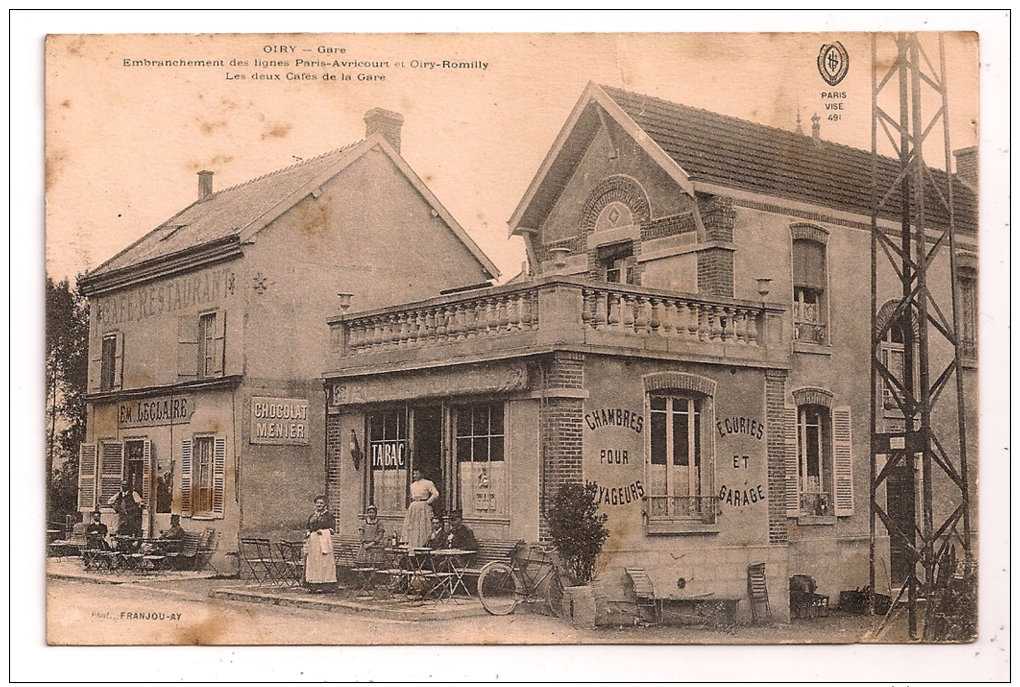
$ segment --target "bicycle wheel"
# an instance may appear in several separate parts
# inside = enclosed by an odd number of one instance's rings
[[[554,617],[560,617],[562,614],[563,586],[555,567],[546,584],[546,603],[549,610]]]
[[[478,593],[482,605],[491,615],[505,615],[513,612],[518,603],[517,584],[513,570],[510,565],[502,562],[495,561],[487,564],[481,569],[477,585]]]

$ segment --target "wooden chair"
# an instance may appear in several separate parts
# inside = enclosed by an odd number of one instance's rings
[[[747,574],[747,584],[748,594],[753,624],[762,621],[771,622],[772,618],[768,595],[765,567],[765,563],[748,565]]]
[[[171,552],[167,554],[168,566],[175,570],[185,570],[194,569],[196,564],[202,535],[196,532],[185,532],[179,551],[175,552]]]
[[[625,571],[630,578],[632,582],[636,598],[636,603],[639,610],[643,608],[651,610],[652,617],[656,623],[661,623],[661,606],[656,600],[652,583],[644,568],[626,568]]]

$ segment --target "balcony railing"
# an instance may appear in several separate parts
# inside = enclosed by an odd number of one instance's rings
[[[765,360],[768,341],[779,342],[781,307],[734,299],[696,296],[636,286],[600,283],[570,277],[546,277],[527,282],[441,296],[427,301],[340,316],[330,320],[332,354],[341,368],[358,368],[379,365],[394,367],[428,360],[479,355],[500,355],[532,346],[567,345],[639,349],[691,354],[702,351],[708,356]]]
[[[645,496],[646,510],[649,520],[661,519],[690,520],[706,524],[714,523],[718,508],[719,496]]]
[[[821,344],[825,344],[827,340],[826,332],[827,328],[821,317],[821,312],[818,304],[793,301],[794,339],[798,341]]]
[[[800,495],[800,512],[805,515],[816,516],[823,516],[832,515],[832,509],[830,503],[830,495],[826,492],[802,492]]]

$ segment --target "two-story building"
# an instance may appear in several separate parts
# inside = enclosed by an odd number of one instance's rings
[[[388,531],[399,530],[412,466],[420,468],[442,492],[436,510],[460,508],[479,538],[546,539],[545,506],[563,482],[594,482],[611,533],[599,565],[597,592],[617,621],[637,612],[626,566],[645,569],[659,594],[692,599],[746,597],[748,565],[765,562],[773,615],[786,618],[789,575],[812,574],[825,595],[866,585],[869,579],[870,405],[870,348],[871,153],[803,135],[590,83],[578,102],[510,220],[510,232],[525,239],[532,275],[509,284],[343,314],[331,319],[331,365],[326,376],[328,490],[344,532],[368,503],[377,504]],[[956,180],[960,257],[976,268],[976,203],[974,191]],[[882,179],[897,177],[897,161],[881,159]],[[883,278],[884,301],[897,297],[898,282]],[[902,350],[902,338],[891,332],[887,348],[894,359]],[[973,338],[975,305],[971,296],[964,329]],[[883,230],[899,232],[898,216],[880,217]],[[887,538],[881,551],[889,584],[890,553]]]
[[[180,513],[185,529],[217,528],[223,537],[218,568],[233,569],[239,532],[271,536],[302,531],[313,498],[326,484],[324,403],[321,370],[326,367],[329,331],[324,321],[340,307],[337,294],[353,294],[358,307],[380,307],[486,282],[498,275],[496,269],[400,155],[401,115],[376,108],[366,114],[367,137],[359,142],[221,191],[213,191],[213,172],[199,172],[199,199],[85,276],[81,286],[91,302],[87,437],[80,453],[79,507],[84,512],[103,505],[127,478],[145,501],[145,532],[166,528],[171,513]]]

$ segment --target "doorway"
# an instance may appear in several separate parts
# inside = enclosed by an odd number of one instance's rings
[[[906,536],[912,546],[916,546],[916,496],[913,461],[908,455],[903,462],[890,471],[886,481],[887,499],[887,511],[890,519]],[[915,572],[915,559],[909,548],[898,537],[890,536],[890,566],[891,582],[895,585],[900,584]]]
[[[446,504],[448,497],[448,488],[443,467],[443,411],[441,405],[434,406],[421,406],[413,408],[412,453],[412,468],[421,470],[425,478],[433,482],[440,491],[441,500],[435,504],[434,511],[445,510],[440,504]]]

